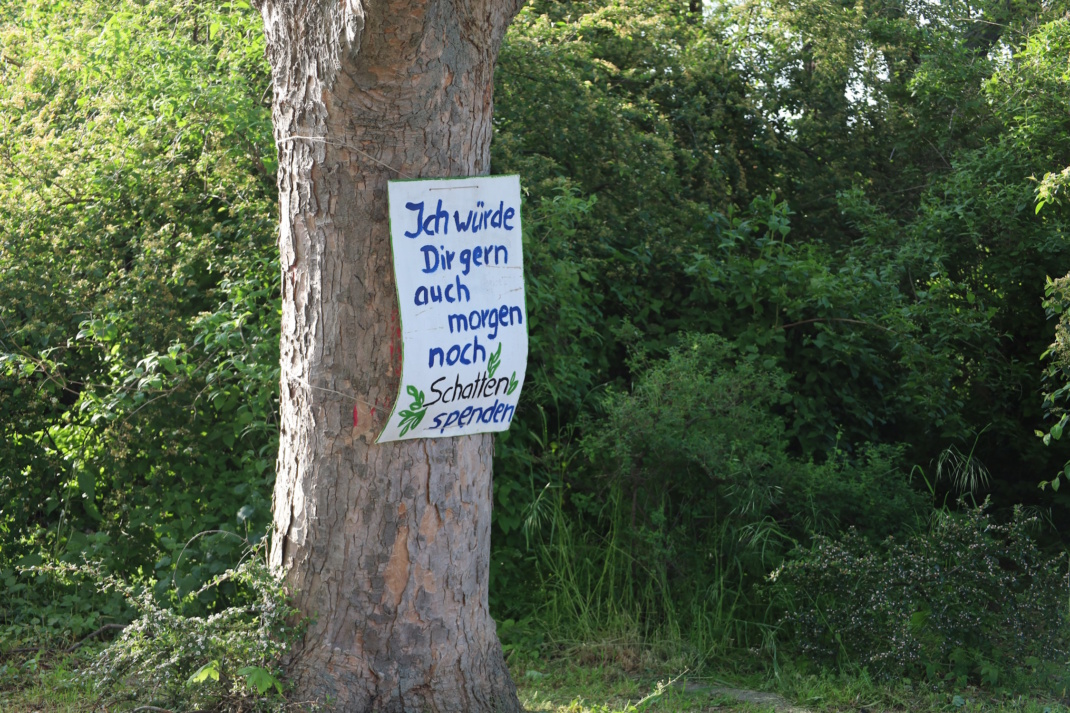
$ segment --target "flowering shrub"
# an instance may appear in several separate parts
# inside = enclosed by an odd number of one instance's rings
[[[286,708],[279,661],[298,631],[294,623],[298,612],[288,603],[282,584],[271,575],[260,557],[250,557],[236,568],[223,573],[205,587],[215,586],[225,579],[235,580],[245,596],[245,606],[233,606],[206,617],[183,615],[180,610],[159,605],[150,586],[137,590],[113,578],[106,580],[106,585],[120,590],[139,614],[125,629],[120,637],[101,653],[87,674],[98,691],[111,701],[132,700],[175,711],[209,710],[278,711]]]
[[[970,682],[996,686],[1014,685],[1024,674],[1046,674],[1052,662],[1065,662],[1068,654],[1067,583],[1059,557],[1047,557],[1028,534],[1035,520],[1016,508],[1011,522],[997,525],[981,507],[959,514],[938,512],[927,533],[917,534],[901,544],[890,539],[878,548],[853,531],[839,539],[818,537],[810,550],[773,574],[771,580],[794,599],[795,608],[783,619],[803,654],[824,663],[857,664],[885,677],[920,676],[962,684]]]

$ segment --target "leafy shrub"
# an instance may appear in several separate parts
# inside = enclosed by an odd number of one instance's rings
[[[184,615],[181,606],[162,606],[149,586],[137,588],[109,575],[103,579],[103,587],[120,591],[138,614],[116,641],[104,649],[87,673],[96,688],[109,701],[133,700],[179,712],[191,710],[221,710],[266,711],[283,709],[280,659],[299,630],[293,623],[298,612],[289,604],[282,584],[269,573],[262,557],[251,556],[207,585],[206,589],[230,578],[240,586],[236,604],[206,617]]]
[[[815,535],[841,532],[850,527],[872,540],[880,540],[892,535],[908,532],[923,522],[931,507],[922,493],[911,488],[909,476],[901,468],[903,448],[871,445],[859,449],[853,457],[841,450],[836,450],[825,462],[801,464],[791,471],[791,476],[781,484],[782,495],[777,513],[784,527],[796,541],[807,542]]]
[[[241,559],[244,539],[255,540],[268,528],[277,434],[279,295],[273,244],[277,231],[275,172],[262,19],[246,2],[91,0],[73,5],[31,0],[0,12],[0,201],[0,357],[0,584],[21,587],[16,595],[0,598],[0,636],[13,640],[43,634],[70,639],[97,628],[93,611],[115,612],[90,598],[91,589],[16,572],[35,563],[100,561],[107,570],[130,576],[146,563],[162,574],[185,549],[175,580],[181,592],[194,591]],[[205,594],[217,609],[232,585],[229,581]],[[76,616],[64,617],[54,604],[62,600]],[[197,537],[209,529],[233,534]]]
[[[703,657],[728,647],[757,645],[767,638],[774,615],[754,589],[796,543],[855,522],[876,539],[914,524],[925,504],[898,466],[899,450],[871,448],[852,460],[845,452],[820,464],[790,456],[783,419],[776,413],[789,399],[786,375],[767,361],[714,335],[691,335],[664,360],[635,356],[632,365],[637,377],[630,390],[606,389],[600,417],[585,420],[579,446],[551,441],[538,465],[547,481],[536,497],[524,527],[535,542],[547,597],[542,613],[547,628],[589,638],[611,634],[685,636]]]
[[[27,645],[45,648],[66,648],[72,640],[106,625],[129,621],[132,612],[121,595],[115,591],[103,592],[96,586],[96,574],[75,569],[49,552],[39,553],[34,552],[18,559],[10,566],[0,568],[0,650],[21,648]],[[87,534],[79,533],[85,557],[98,558],[106,557],[110,543],[103,533]]]
[[[859,665],[887,678],[910,676],[941,679],[960,685],[970,682],[999,686],[1011,684],[1048,663],[1065,661],[1068,652],[1067,583],[1060,571],[1063,558],[1046,556],[1028,534],[1036,521],[1017,508],[1010,522],[999,525],[980,507],[960,513],[937,512],[928,531],[900,542],[890,539],[878,547],[852,530],[838,540],[819,536],[812,548],[773,574],[776,589],[794,596],[794,607],[783,620],[802,653],[820,662]]]
[[[1054,340],[1041,357],[1045,361],[1044,378],[1045,385],[1043,407],[1051,421],[1046,432],[1037,430],[1035,434],[1042,438],[1045,445],[1052,445],[1052,440],[1059,441],[1070,419],[1067,403],[1070,398],[1070,274],[1057,279],[1046,278],[1044,306],[1049,319],[1056,319]],[[1070,462],[1066,462],[1062,472],[1057,472],[1050,481],[1044,481],[1039,485],[1043,488],[1050,484],[1054,492],[1058,491],[1064,478],[1070,478]]]

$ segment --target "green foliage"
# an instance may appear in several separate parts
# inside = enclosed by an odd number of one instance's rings
[[[1037,494],[1033,484],[1063,462],[1067,370],[1058,326],[1044,382],[1035,358],[1053,341],[1038,299],[1044,277],[1070,271],[1063,186],[1070,155],[1065,63],[1070,34],[1065,2],[897,3],[747,0],[695,9],[677,2],[535,0],[522,10],[502,49],[496,73],[494,171],[522,174],[530,361],[517,419],[496,448],[492,604],[517,642],[611,632],[688,638],[700,658],[742,645],[771,645],[778,604],[753,588],[795,546],[855,525],[854,547],[911,531],[926,509],[899,465],[913,462],[938,503],[946,471],[988,473],[1000,507]],[[8,3],[0,13],[0,454],[0,622],[5,640],[74,636],[132,615],[121,601],[55,569],[88,555],[113,572],[155,579],[156,596],[167,598],[172,577],[185,616],[223,612],[244,587],[228,577],[207,588],[267,531],[275,454],[279,324],[274,160],[260,18],[245,2],[99,0],[81,3]],[[182,692],[243,684],[265,694],[275,689],[270,669],[219,652],[181,665]],[[1024,664],[978,659],[981,643],[943,648],[919,643],[938,675],[1004,678]],[[1048,317],[1066,317],[1065,279],[1048,282]],[[1042,419],[1039,391],[1047,392],[1049,450],[1031,435]],[[422,419],[423,394],[411,391],[405,429]]]
[[[262,32],[257,14],[245,4],[125,2],[31,3],[8,7],[0,21],[0,198],[7,207],[0,214],[0,523],[0,571],[26,589],[1,604],[6,625],[48,626],[76,635],[95,626],[92,615],[51,624],[53,596],[14,566],[36,556],[47,562],[79,561],[85,554],[130,574],[146,564],[164,572],[175,562],[182,592],[192,591],[241,557],[241,540],[261,537],[268,522],[275,447],[278,358],[277,270],[269,252],[275,236],[274,169]],[[177,562],[185,542],[205,529],[239,534],[198,537]],[[229,592],[226,584],[202,595],[207,607]]]
[[[561,280],[561,295],[530,308],[534,334],[560,310],[581,311],[570,334],[555,335],[567,345],[579,343],[586,358],[559,359],[549,344],[533,344],[533,363],[557,371],[562,360],[572,368],[562,383],[585,386],[547,399],[539,372],[529,381],[544,412],[555,415],[554,429],[585,408],[593,385],[629,381],[626,353],[633,342],[663,356],[684,331],[716,332],[778,366],[789,375],[788,430],[801,453],[821,459],[840,443],[915,443],[921,461],[985,426],[970,422],[966,401],[979,364],[988,367],[999,340],[992,306],[980,289],[961,280],[929,235],[901,237],[900,212],[888,216],[881,200],[901,200],[901,182],[931,170],[915,146],[928,144],[915,137],[904,140],[902,172],[875,163],[898,149],[896,101],[909,102],[914,70],[882,80],[883,65],[954,43],[955,24],[941,8],[925,9],[932,17],[869,15],[869,8],[831,10],[822,2],[781,10],[758,3],[714,10],[700,23],[674,6],[636,8],[626,1],[529,6],[511,30],[499,64],[495,169],[524,174],[532,233],[557,231],[555,212],[579,201],[553,251],[529,259],[532,274],[553,272],[541,264],[548,258],[575,277]],[[793,38],[812,37],[810,62],[816,75],[799,75],[794,68],[805,59]],[[858,84],[859,97],[846,101],[844,88]],[[970,74],[978,84],[994,64]],[[520,428],[538,429],[521,411]],[[939,19],[939,34],[919,29]]]
[[[922,180],[906,182],[918,200],[889,202],[880,192],[866,189],[864,203],[871,205],[854,224],[855,231],[925,260],[909,262],[915,289],[936,271],[935,281],[960,310],[973,312],[987,324],[987,336],[979,330],[956,330],[952,338],[961,353],[954,392],[969,432],[987,432],[977,445],[976,455],[993,472],[992,487],[1001,503],[1035,498],[1036,473],[1051,473],[1052,461],[1065,461],[1065,450],[1046,451],[1032,435],[1043,415],[1034,394],[1043,389],[1034,361],[1051,339],[1038,299],[1046,275],[1063,275],[1070,266],[1070,253],[1063,238],[1067,218],[1065,206],[1052,204],[1054,193],[1041,191],[1040,201],[1051,204],[1040,213],[1034,204],[1035,176],[1057,172],[1069,163],[1065,116],[1050,112],[1049,102],[1064,91],[1065,76],[1061,49],[1066,43],[1065,5],[1059,4],[1012,13],[1004,5],[982,6],[978,18],[946,16],[929,34],[939,50],[923,56],[911,78],[910,130],[905,135],[924,151],[937,151],[943,168],[935,168]],[[944,448],[921,434],[908,437],[914,447],[934,453]]]
[[[781,483],[782,492],[776,515],[797,542],[806,542],[815,536],[829,536],[850,528],[874,541],[898,534],[911,532],[924,522],[929,506],[902,470],[903,453],[901,449],[870,446],[853,456],[839,450],[822,464],[808,463],[804,467],[796,466],[789,477]]]
[[[786,400],[786,375],[772,367],[758,365],[718,336],[693,336],[663,360],[633,359],[637,380],[629,391],[610,390],[603,401],[604,413],[585,422],[581,459],[575,445],[551,446],[554,457],[542,460],[544,483],[527,516],[523,530],[535,545],[545,596],[541,618],[556,635],[584,640],[605,636],[686,639],[700,661],[722,654],[734,646],[769,643],[769,604],[754,589],[792,546],[815,532],[834,532],[854,521],[878,538],[914,523],[924,504],[895,464],[896,452],[876,451],[857,464],[843,456],[820,465],[789,457],[783,421],[774,411]]]
[[[736,11],[718,8],[699,23],[675,7],[606,3],[530,4],[510,31],[498,69],[495,170],[521,172],[528,192],[525,219],[532,365],[514,429],[501,439],[496,460],[493,594],[496,608],[519,621],[538,602],[524,574],[533,554],[548,579],[547,621],[562,631],[687,631],[715,647],[760,637],[727,630],[773,621],[749,588],[795,542],[857,522],[879,538],[915,524],[924,506],[897,465],[906,452],[923,463],[981,430],[967,402],[999,362],[996,311],[985,293],[950,269],[943,247],[925,231],[902,235],[903,210],[889,216],[882,201],[917,200],[900,192],[942,160],[918,137],[948,118],[937,111],[907,139],[894,102],[910,102],[916,53],[955,43],[956,24],[941,14],[939,35],[927,35],[915,17],[873,16],[867,7],[830,11],[826,3],[805,3],[789,11],[752,3]],[[687,332],[714,333],[728,341],[732,365],[707,392],[709,369],[682,362]],[[755,414],[715,422],[706,404],[735,381]],[[976,88],[995,66],[984,62],[952,80]],[[799,30],[813,40],[810,75],[800,75]],[[973,124],[944,147],[954,151],[977,137]],[[882,81],[881,62],[899,62],[901,73]],[[753,388],[754,373],[780,384],[773,390]],[[902,168],[890,173],[881,159],[898,151]],[[859,97],[845,100],[845,86],[861,82]],[[868,63],[860,75],[853,64],[860,55]],[[638,349],[647,359],[625,358]]]
[[[999,525],[980,507],[959,514],[936,513],[929,530],[899,541],[890,540],[879,546],[852,531],[839,538],[819,537],[811,549],[773,573],[775,587],[794,601],[783,621],[801,651],[820,661],[860,665],[886,678],[921,677],[960,686],[970,683],[1008,688],[1036,682],[1064,685],[1056,663],[1065,660],[1070,642],[1066,606],[1068,592],[1063,558],[1046,555],[1029,533],[1037,521],[1017,508],[1010,522]]]
[[[1047,360],[1045,375],[1047,387],[1044,399],[1044,408],[1054,421],[1046,433],[1038,430],[1035,434],[1043,439],[1045,446],[1061,439],[1066,425],[1070,420],[1065,405],[1070,394],[1070,322],[1070,275],[1053,280],[1049,277],[1046,281],[1044,307],[1049,318],[1057,320],[1054,340],[1042,357]],[[1058,491],[1063,475],[1070,475],[1058,472],[1050,482],[1052,489]],[[1043,482],[1042,488],[1049,483]]]
[[[187,615],[181,606],[162,606],[157,600],[152,586],[135,587],[113,577],[103,577],[102,587],[120,591],[137,615],[114,642],[104,649],[85,674],[105,701],[112,703],[130,701],[164,707],[176,711],[215,709],[265,711],[285,709],[280,659],[300,631],[294,626],[298,612],[289,604],[282,584],[270,575],[261,555],[253,552],[237,568],[228,570],[205,585],[208,589],[228,580],[237,586],[232,605],[208,617]],[[193,595],[185,598],[184,605],[195,602]]]
[[[5,594],[0,600],[0,640],[4,649],[34,646],[63,648],[72,639],[107,625],[126,621],[132,613],[121,595],[114,592],[103,593],[85,573],[64,568],[56,570],[54,558],[48,552],[28,554],[0,570],[0,583]],[[85,556],[104,557],[109,551],[107,536],[96,534],[85,536]]]
[[[894,443],[935,428],[946,438],[962,437],[964,426],[958,382],[962,377],[959,348],[963,339],[979,344],[994,338],[982,306],[961,308],[935,264],[917,261],[874,235],[848,250],[832,251],[819,244],[791,241],[792,220],[786,204],[755,199],[746,215],[711,216],[707,245],[697,248],[685,270],[690,286],[687,322],[729,337],[757,358],[780,367],[793,376],[786,388],[791,395],[789,426],[803,453],[820,457],[831,452],[839,439],[851,443]],[[911,272],[921,267],[933,277],[926,286],[909,285]],[[845,194],[842,207],[847,214],[857,208]]]
[[[781,400],[784,376],[736,361],[730,347],[720,338],[705,336],[689,340],[689,345],[646,367],[630,393],[610,392],[605,401],[605,415],[588,424],[582,445],[597,476],[592,486],[568,481],[557,488],[565,506],[581,518],[568,530],[559,522],[555,525],[574,542],[553,550],[555,571],[570,569],[570,578],[557,578],[575,589],[559,601],[606,608],[607,618],[591,617],[592,634],[613,624],[608,614],[633,618],[633,625],[654,634],[658,627],[684,627],[703,590],[718,592],[708,604],[709,646],[723,645],[731,638],[754,640],[755,634],[726,628],[760,620],[748,606],[748,584],[759,579],[775,561],[785,534],[768,515],[787,467],[779,420],[771,416],[769,408]],[[567,624],[558,614],[557,626]]]
[[[993,93],[999,93],[1015,114],[1015,126],[1012,138],[1018,146],[1045,150],[1048,164],[1054,161],[1070,164],[1070,147],[1066,143],[1064,120],[1044,114],[1050,107],[1050,92],[1066,94],[1068,78],[1056,58],[1070,47],[1070,23],[1065,18],[1042,26],[1030,39],[1018,60],[1009,70],[1007,83],[993,84]],[[1044,387],[1043,409],[1050,420],[1047,429],[1036,431],[1046,446],[1060,440],[1068,420],[1065,406],[1070,388],[1070,339],[1067,331],[1070,312],[1070,275],[1053,279],[1046,275],[1043,306],[1048,320],[1055,320],[1054,339],[1042,356],[1046,363],[1043,373]],[[1037,186],[1035,213],[1046,223],[1062,226],[1065,222],[1067,205],[1063,194],[1070,170],[1068,166],[1059,170],[1048,170]],[[1057,493],[1064,478],[1070,477],[1070,462],[1040,483],[1042,488],[1050,484]],[[1026,95],[1008,91],[1014,81],[1025,84]]]

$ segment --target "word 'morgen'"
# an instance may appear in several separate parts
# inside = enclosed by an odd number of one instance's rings
[[[492,340],[497,337],[499,327],[506,327],[523,324],[523,313],[520,307],[503,304],[499,307],[472,311],[468,314],[460,313],[449,314],[447,318],[450,333],[484,329],[488,330],[488,338]]]
[[[474,209],[468,211],[466,220],[461,222],[460,211],[453,211],[454,225],[457,233],[469,232],[474,233],[492,228],[510,231],[516,227],[508,222],[516,217],[516,208],[504,206],[504,201],[500,201],[498,209],[486,208],[483,201],[478,201]],[[404,207],[415,214],[415,230],[404,230],[404,237],[414,239],[423,234],[431,236],[440,234],[448,235],[449,225],[449,212],[443,208],[443,201],[439,198],[435,211],[424,217],[425,202],[407,202]]]

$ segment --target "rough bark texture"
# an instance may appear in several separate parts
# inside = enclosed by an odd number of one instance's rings
[[[288,663],[301,698],[325,701],[333,711],[519,711],[516,691],[506,668],[487,602],[493,437],[489,435],[374,444],[398,390],[401,350],[387,217],[387,180],[399,178],[481,175],[489,171],[493,67],[505,28],[518,8],[518,0],[260,0],[274,82],[274,126],[279,149],[280,245],[283,278],[281,427],[271,564],[286,576],[301,610],[317,617]]]

